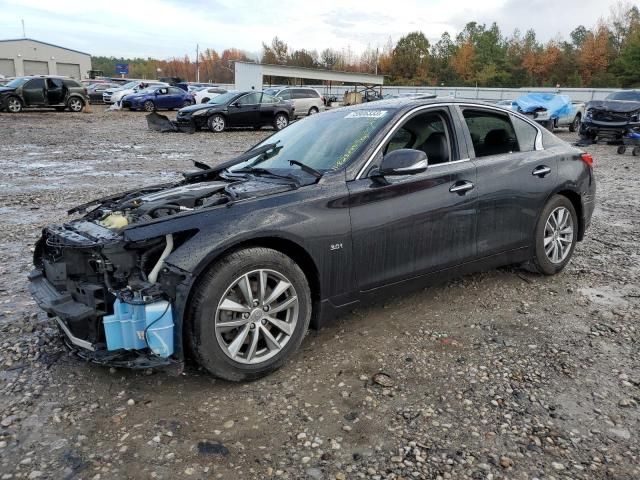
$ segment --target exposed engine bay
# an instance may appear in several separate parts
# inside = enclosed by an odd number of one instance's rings
[[[170,357],[174,352],[172,311],[178,287],[188,274],[166,264],[165,259],[197,232],[197,228],[165,234],[138,241],[127,241],[125,233],[128,228],[159,222],[176,215],[188,215],[202,209],[230,205],[240,200],[290,190],[294,186],[273,179],[238,176],[201,181],[201,176],[187,174],[185,182],[157,185],[100,199],[76,207],[68,213],[86,213],[83,217],[64,224],[46,227],[36,247],[34,258],[35,269],[30,276],[32,293],[42,308],[52,316],[56,316],[67,342],[84,357],[100,363],[143,368],[171,363]]]

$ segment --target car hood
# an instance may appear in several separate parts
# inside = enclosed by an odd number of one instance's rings
[[[633,101],[613,100],[600,100],[596,101],[590,101],[587,105],[586,109],[592,109],[602,111],[614,112],[619,113],[629,113],[634,112],[640,109],[640,102]]]
[[[9,87],[0,86],[0,95],[4,94],[5,93],[14,92],[15,90],[15,88]]]
[[[226,105],[220,105],[204,103],[205,104],[196,104],[180,109],[178,113],[183,114],[192,114],[197,111],[202,110],[222,111],[222,110],[226,109]]]

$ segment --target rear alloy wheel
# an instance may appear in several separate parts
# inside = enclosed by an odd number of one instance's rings
[[[148,100],[144,102],[143,107],[145,111],[150,112],[154,112],[156,109],[155,103],[153,101],[149,100]]]
[[[70,99],[69,99],[67,103],[67,106],[71,112],[73,112],[77,113],[82,111],[84,107],[84,103],[80,98],[74,97]]]
[[[265,375],[280,367],[299,346],[308,328],[311,315],[311,298],[308,283],[303,272],[293,260],[279,251],[258,247],[233,252],[214,266],[205,276],[198,286],[189,308],[188,338],[193,352],[200,364],[214,375],[232,381],[255,379]]]
[[[570,132],[574,132],[579,131],[581,124],[581,115],[577,114],[574,119],[573,121],[569,126],[569,130]]]
[[[532,262],[535,270],[546,275],[552,275],[561,271],[570,260],[577,241],[578,231],[578,221],[575,209],[569,199],[560,195],[555,195],[546,205],[538,221],[535,238],[535,254]]]
[[[209,130],[215,133],[219,133],[224,131],[226,127],[226,122],[223,116],[218,114],[214,114],[208,119],[207,123]]]
[[[308,112],[308,115],[313,115],[319,113],[319,111],[317,107],[311,107]]]
[[[289,122],[288,116],[283,113],[279,113],[275,116],[274,121],[274,128],[279,131],[288,126]]]
[[[11,113],[18,113],[22,111],[23,105],[20,99],[16,97],[10,97],[7,102],[7,111]]]

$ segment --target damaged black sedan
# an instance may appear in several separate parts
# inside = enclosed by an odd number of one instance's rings
[[[604,100],[591,101],[586,106],[586,113],[580,128],[580,143],[587,144],[603,141],[615,143],[621,143],[625,135],[640,128],[640,90],[624,90],[609,94]]]
[[[180,182],[145,187],[89,202],[68,212],[83,215],[62,225],[47,226],[36,246],[30,288],[38,304],[56,320],[68,345],[86,359],[104,364],[137,367],[180,365],[189,354],[214,375],[231,380],[254,379],[275,370],[296,351],[310,325],[316,327],[329,317],[389,292],[401,292],[468,272],[502,265],[525,263],[543,274],[555,274],[564,268],[589,224],[595,201],[595,183],[591,156],[565,143],[520,114],[480,103],[434,100],[385,100],[312,115],[278,132],[239,157],[211,168],[201,163]]]

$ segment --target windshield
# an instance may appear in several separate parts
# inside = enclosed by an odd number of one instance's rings
[[[133,81],[125,84],[118,88],[123,89],[131,89],[138,85],[138,82],[134,81]]]
[[[225,104],[233,100],[238,94],[236,93],[232,93],[228,92],[217,96],[213,98],[206,103],[210,104],[214,104],[219,105]]]
[[[619,91],[621,92],[616,92],[609,94],[606,98],[606,100],[613,100],[640,101],[640,91]]]
[[[269,89],[265,89],[264,92],[265,93],[269,95],[275,95],[281,90],[277,88],[271,88]]]
[[[231,172],[253,166],[270,170],[285,170],[289,173],[297,173],[302,171],[300,167],[289,163],[292,159],[321,172],[336,170],[348,164],[390,118],[392,110],[370,110],[338,110],[308,117],[294,123],[273,135],[254,148],[277,142],[277,146],[264,156],[255,157],[232,167]]]
[[[19,77],[21,78],[16,78],[9,82],[4,86],[8,87],[15,88],[20,86],[25,83],[29,80],[29,78]]]

